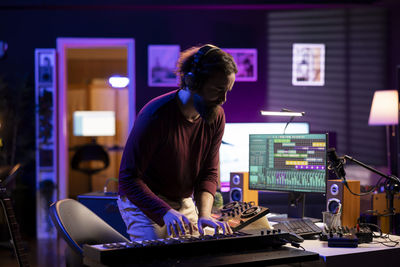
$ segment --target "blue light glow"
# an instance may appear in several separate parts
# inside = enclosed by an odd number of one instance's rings
[[[117,76],[111,76],[108,81],[110,85],[114,88],[124,88],[128,86],[129,82],[129,78],[125,77]]]

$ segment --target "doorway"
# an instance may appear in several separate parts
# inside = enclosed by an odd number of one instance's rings
[[[58,152],[59,171],[58,178],[59,199],[74,198],[78,195],[92,191],[102,191],[107,180],[118,177],[118,171],[124,145],[135,118],[135,72],[134,39],[71,38],[58,38],[57,42],[59,86],[58,95],[58,133],[59,147]],[[111,136],[100,136],[93,137],[78,135],[74,130],[74,115],[75,111],[112,111],[115,115],[115,134]],[[71,168],[71,161],[80,146],[94,142],[105,149],[109,159],[109,165],[103,170],[91,175]],[[107,80],[112,76],[126,77],[130,80],[127,86],[120,88],[114,88]],[[117,191],[117,183],[109,183],[109,191]],[[95,161],[89,163],[91,167],[96,168],[96,164],[103,164]]]

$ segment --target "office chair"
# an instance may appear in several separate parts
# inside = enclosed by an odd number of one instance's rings
[[[83,258],[83,244],[98,244],[116,242],[128,242],[130,241],[118,232],[85,206],[77,201],[72,199],[64,199],[53,203],[50,207],[50,212],[51,218],[56,228],[68,245],[66,253],[67,266],[81,266]]]
[[[89,182],[88,180],[89,191],[92,191],[91,181],[92,175],[106,169],[109,166],[110,162],[109,156],[105,148],[94,141],[91,143],[87,144],[77,147],[76,151],[71,160],[71,165],[72,169],[79,171],[88,175]],[[94,161],[102,163],[100,167],[92,167],[90,163]]]

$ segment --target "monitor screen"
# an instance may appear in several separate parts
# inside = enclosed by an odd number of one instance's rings
[[[283,133],[287,123],[284,122],[280,123],[226,123],[220,151],[220,179],[221,183],[229,183],[230,177],[230,172],[247,172],[249,169],[249,134],[279,134]],[[297,123],[289,123],[286,129],[285,133],[309,133],[309,124],[306,122],[299,122]]]
[[[74,111],[73,114],[73,132],[74,136],[115,136],[115,111]]]
[[[255,190],[263,190],[314,193],[326,193],[327,164],[326,154],[327,146],[327,134],[256,134],[249,136],[249,188]]]

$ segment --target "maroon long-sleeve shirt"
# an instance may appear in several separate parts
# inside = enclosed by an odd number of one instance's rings
[[[161,226],[164,225],[163,217],[170,207],[167,203],[155,195],[160,194],[172,200],[177,200],[188,197],[197,192],[206,191],[214,195],[216,191],[217,185],[219,154],[219,148],[221,144],[225,123],[225,116],[222,107],[219,108],[217,119],[210,125],[200,118],[193,122],[187,120],[179,109],[177,91],[173,91],[152,100],[140,111],[127,141],[122,158],[119,175],[119,195],[124,195],[134,204],[138,207],[151,219]]]

